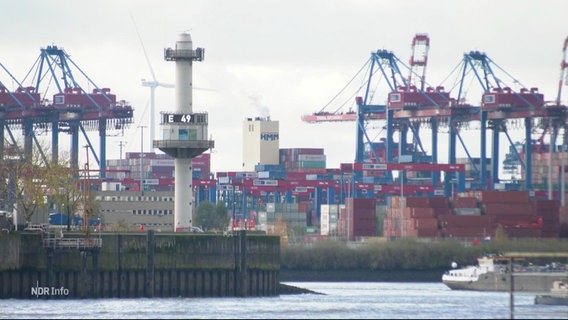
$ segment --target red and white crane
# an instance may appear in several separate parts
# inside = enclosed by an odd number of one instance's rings
[[[408,78],[408,82],[409,86],[413,85],[417,88],[420,88],[421,91],[424,91],[426,69],[428,58],[429,43],[430,41],[428,34],[416,34],[412,42],[412,54],[410,60],[409,59],[410,70]],[[412,77],[417,75],[418,79],[417,79]]]

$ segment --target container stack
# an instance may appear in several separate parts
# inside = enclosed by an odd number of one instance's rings
[[[558,201],[554,200],[537,200],[532,200],[533,210],[537,217],[537,223],[538,225],[540,220],[540,236],[547,238],[555,238],[559,236],[560,228],[560,220],[559,209],[560,209]]]
[[[531,200],[528,192],[520,191],[472,191],[455,198],[437,197],[392,197],[383,222],[383,232],[385,237],[416,237],[435,238],[439,237],[468,238],[493,237],[498,227],[503,228],[509,237],[515,238],[524,237],[558,237],[560,230],[560,217],[558,204],[556,200]]]
[[[438,216],[441,235],[442,237],[459,238],[485,237],[494,235],[494,227],[491,218],[483,215],[477,198],[475,196],[465,195],[466,196],[454,197],[450,200],[451,210],[451,214],[442,215]]]
[[[286,172],[298,172],[316,174],[326,174],[326,158],[323,148],[292,148],[288,149],[279,149],[280,163]]]
[[[393,197],[391,202],[387,209],[384,224],[384,235],[387,237],[411,237],[416,238],[420,237],[431,238],[438,238],[440,235],[438,216],[451,215],[451,209],[447,197],[436,197]]]
[[[547,188],[549,179],[551,179],[553,188],[558,189],[559,177],[560,171],[559,169],[564,161],[564,166],[568,167],[568,157],[560,152],[553,152],[552,155],[549,151],[549,146],[548,145],[540,152],[532,152],[532,177],[531,184],[535,187],[545,189]],[[549,168],[549,163],[551,163],[553,168],[552,177],[550,177]],[[524,170],[522,173],[522,179],[526,178]],[[557,149],[561,149],[559,145]]]
[[[481,203],[482,211],[485,216],[490,217],[495,227],[502,227],[506,232],[509,237],[517,238],[518,237],[540,237],[540,227],[536,224],[538,217],[535,215],[528,192],[522,191],[505,191],[489,190],[487,191],[480,191],[476,192],[476,196]]]
[[[267,231],[272,230],[276,227],[278,221],[285,222],[286,226],[292,230],[299,229],[303,230],[306,229],[307,223],[306,218],[307,220],[306,212],[302,211],[299,204],[291,203],[267,203],[266,207],[266,211],[261,211],[257,213],[257,221],[259,230]]]
[[[451,209],[449,200],[447,197],[439,196],[434,197],[407,197],[406,202],[407,210],[411,218],[413,219],[412,228],[407,231],[403,236],[435,238],[441,236],[439,226],[438,217],[443,216],[449,216],[451,213]]]
[[[375,199],[371,198],[347,198],[344,207],[340,209],[338,224],[338,235],[347,238],[351,241],[361,237],[372,237],[376,236],[376,218]]]
[[[321,214],[320,223],[320,231],[321,235],[337,235],[337,224],[339,216],[339,211],[345,208],[345,205],[341,204],[341,205],[336,204],[332,205],[326,205],[322,204],[320,207]]]

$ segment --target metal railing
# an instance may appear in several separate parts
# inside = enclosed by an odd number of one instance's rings
[[[48,238],[43,240],[43,247],[53,249],[94,249],[102,247],[102,238]]]

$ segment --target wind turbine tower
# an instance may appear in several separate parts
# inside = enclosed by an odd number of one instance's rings
[[[157,82],[153,71],[150,65],[151,73],[154,81],[149,81],[145,79],[142,79],[142,86],[149,87],[151,88],[150,103],[150,117],[149,121],[150,125],[150,141],[154,141],[155,135],[155,92],[156,87],[160,86],[173,89],[174,85]]]
[[[138,30],[138,28],[132,15],[131,17],[138,37],[147,63],[153,80],[142,79],[142,86],[150,87],[151,91],[150,100],[150,117],[149,121],[150,133],[150,141],[154,141],[155,135],[155,89],[159,86],[167,88],[172,88],[176,87],[172,84],[158,82],[148,56],[141,36]],[[151,146],[152,150],[153,153],[153,146]]]
[[[205,151],[214,147],[214,141],[208,139],[208,113],[192,113],[192,67],[193,61],[202,61],[204,57],[204,48],[193,49],[191,37],[187,31],[179,35],[175,48],[168,48],[164,50],[164,57],[166,61],[174,61],[176,81],[175,86],[175,112],[171,113],[161,112],[161,122],[162,140],[153,140],[153,146],[174,158],[175,173],[174,208],[174,232],[190,231],[193,225],[192,221],[194,206],[194,198],[192,182],[192,159]]]

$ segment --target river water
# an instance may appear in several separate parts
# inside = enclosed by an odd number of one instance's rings
[[[36,319],[55,318],[82,318],[114,319],[141,318],[153,319],[164,318],[188,318],[309,319],[322,318],[339,319],[507,319],[511,317],[509,293],[499,292],[452,291],[440,282],[430,283],[342,282],[286,282],[286,284],[309,289],[323,294],[282,295],[278,297],[252,298],[159,298],[75,300],[20,300],[16,299],[0,300],[0,318],[32,318]],[[568,319],[568,307],[535,305],[534,300],[535,294],[523,293],[514,293],[514,319]]]

